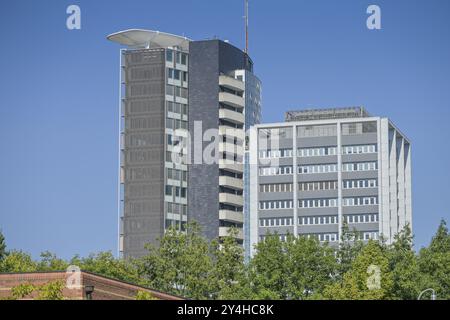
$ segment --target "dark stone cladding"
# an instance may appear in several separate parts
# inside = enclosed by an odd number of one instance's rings
[[[202,121],[202,135],[207,129],[219,127],[219,104],[218,100],[219,86],[219,74],[227,74],[238,69],[246,69],[252,72],[252,62],[243,51],[221,40],[191,41],[189,48],[189,129],[192,140],[194,136],[194,122]],[[202,151],[199,146],[192,145],[192,163],[189,168],[188,187],[188,220],[198,222],[202,229],[204,236],[210,240],[218,237],[219,221],[219,166],[215,164],[194,164],[194,154],[202,154],[205,147],[212,142],[203,142]]]

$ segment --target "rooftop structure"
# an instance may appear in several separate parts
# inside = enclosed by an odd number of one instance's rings
[[[286,112],[285,117],[285,121],[289,122],[294,121],[322,120],[334,119],[355,118],[361,118],[370,117],[370,114],[366,111],[364,107],[346,107],[344,108],[339,108],[317,109],[310,109],[295,111],[290,111]]]

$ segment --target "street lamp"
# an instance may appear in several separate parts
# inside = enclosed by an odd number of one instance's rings
[[[418,301],[419,299],[420,301],[422,296],[425,292],[430,291],[432,292],[431,296],[431,300],[436,300],[436,294],[434,289],[430,288],[424,290],[419,294],[418,299]]]

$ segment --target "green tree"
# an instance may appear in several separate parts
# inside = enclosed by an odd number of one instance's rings
[[[304,299],[313,298],[314,294],[322,292],[324,287],[332,283],[334,274],[336,274],[337,266],[334,250],[329,247],[327,243],[322,245],[317,239],[309,239],[305,237],[297,237],[289,236],[287,240],[284,244],[285,247],[284,251],[287,257],[286,283],[287,295],[285,298],[292,299]]]
[[[393,281],[392,291],[390,295],[394,299],[413,300],[417,298],[424,280],[419,268],[418,260],[413,248],[413,236],[409,225],[406,225],[402,231],[396,235],[393,244],[388,248],[389,269],[392,271]]]
[[[63,289],[65,288],[65,284],[63,280],[58,280],[56,281],[52,281],[38,287],[38,295],[37,299],[40,300],[64,300]]]
[[[389,263],[385,248],[378,242],[371,240],[361,251],[352,264],[350,270],[344,274],[342,280],[325,287],[322,298],[337,300],[371,300],[388,299],[393,285],[392,274],[389,269]]]
[[[6,246],[5,239],[1,231],[0,232],[0,263],[1,261],[6,254]],[[1,269],[0,271],[1,273]]]
[[[213,261],[213,268],[211,274],[212,294],[211,298],[218,299],[243,299],[242,290],[246,283],[245,276],[244,253],[242,246],[237,243],[236,236],[238,231],[235,229],[231,229],[230,234],[219,241],[217,240],[212,241],[211,246],[211,254]]]
[[[11,291],[12,296],[11,298],[12,300],[16,300],[23,299],[29,296],[36,290],[36,286],[33,285],[29,283],[25,283],[21,284],[12,288]]]
[[[195,299],[209,299],[211,296],[211,271],[213,267],[213,263],[210,253],[208,241],[200,235],[200,229],[198,225],[194,223],[186,226],[186,232],[181,232],[172,228],[167,231],[160,241],[159,246],[147,245],[149,253],[143,257],[140,263],[140,276],[146,279],[146,284],[151,287],[162,291]]]
[[[111,252],[100,252],[96,254],[91,254],[84,258],[76,256],[71,259],[69,264],[78,266],[81,270],[95,273],[107,277],[138,284],[143,284],[141,279],[139,279],[138,268],[133,259],[128,260],[115,258]]]
[[[139,290],[136,295],[136,300],[158,300],[154,295],[149,292],[145,291]]]
[[[356,231],[356,229],[350,230],[347,223],[344,222],[340,245],[336,255],[339,262],[338,267],[338,271],[337,278],[341,279],[346,272],[350,270],[352,264],[355,259],[359,254],[364,247],[364,243],[361,241],[359,232]]]
[[[57,257],[56,255],[48,251],[46,251],[40,254],[41,260],[37,263],[37,267],[39,271],[65,271],[69,265],[70,264],[66,261]]]
[[[425,278],[424,284],[419,288],[423,290],[430,287],[436,290],[438,299],[450,299],[450,236],[449,231],[444,220],[442,220],[437,231],[430,244],[429,247],[421,249],[419,255],[419,265],[420,271],[424,274]]]
[[[288,260],[286,255],[284,252],[284,245],[277,234],[265,236],[264,241],[258,243],[255,247],[256,252],[249,265],[249,282],[252,287],[252,295],[249,299],[269,299],[274,300],[285,299],[287,296],[287,272]]]
[[[13,250],[8,253],[0,262],[0,272],[34,272],[38,270],[38,265],[32,258],[29,254],[19,251]]]

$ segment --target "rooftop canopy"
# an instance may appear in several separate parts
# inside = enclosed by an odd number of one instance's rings
[[[107,38],[108,40],[124,45],[135,48],[165,48],[178,46],[183,50],[188,51],[189,47],[189,43],[190,39],[180,36],[162,32],[149,30],[137,29],[130,29],[108,35]]]

